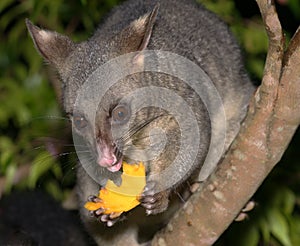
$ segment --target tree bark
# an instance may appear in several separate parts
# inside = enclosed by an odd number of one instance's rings
[[[270,172],[281,158],[293,136],[300,122],[300,27],[296,32],[285,52],[284,49],[284,35],[274,5],[271,0],[257,0],[266,29],[269,40],[269,47],[261,86],[257,90],[250,103],[248,113],[235,140],[224,158],[220,163],[218,169],[186,203],[183,208],[175,215],[166,228],[159,232],[152,241],[152,245],[178,245],[178,241],[183,245],[212,245],[233,221],[247,202],[253,195]]]

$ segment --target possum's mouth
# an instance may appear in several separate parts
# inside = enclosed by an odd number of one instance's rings
[[[107,167],[108,170],[112,172],[116,172],[121,170],[123,161],[123,155],[119,148],[115,147],[113,151],[113,156],[115,159],[115,161],[111,166]]]
[[[122,166],[122,159],[123,158],[119,159],[116,163],[109,167],[107,167],[108,170],[112,172],[116,172],[120,170]]]
[[[101,145],[97,145],[97,150],[98,154],[97,163],[102,167],[106,168],[111,172],[115,172],[119,171],[122,167],[123,158],[123,154],[122,153],[116,146],[112,149],[111,146],[105,145],[99,146]]]

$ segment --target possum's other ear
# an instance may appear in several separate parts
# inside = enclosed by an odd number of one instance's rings
[[[147,14],[132,22],[129,26],[122,30],[118,37],[118,42],[122,53],[126,53],[144,50],[147,46],[149,42],[157,15],[158,14],[159,4],[157,4],[151,12]]]
[[[68,37],[52,31],[40,29],[40,28],[34,25],[27,19],[25,21],[29,32],[32,38],[36,48],[39,52],[48,62],[52,64],[59,69],[63,64],[65,60],[75,48],[76,44]]]

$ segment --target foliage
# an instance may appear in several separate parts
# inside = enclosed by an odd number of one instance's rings
[[[56,80],[35,50],[25,27],[24,19],[28,18],[37,25],[70,35],[75,41],[83,40],[89,37],[105,13],[121,0],[78,0],[74,1],[30,0],[19,1],[9,0],[0,0],[0,43],[0,154],[0,195],[3,190],[8,193],[11,189],[24,189],[40,187],[46,190],[58,199],[64,199],[74,185],[74,169],[76,157],[70,147],[72,142],[67,121],[57,101],[54,88]],[[300,245],[299,180],[300,169],[297,148],[299,144],[299,132],[291,144],[279,166],[275,169],[255,196],[258,206],[250,215],[250,220],[240,223],[234,223],[216,244],[219,245]],[[267,40],[258,11],[245,19],[241,10],[237,11],[236,2],[232,0],[201,0],[207,7],[222,17],[230,26],[244,50],[247,67],[251,76],[255,81],[259,81],[263,72],[263,65],[267,50]],[[300,5],[298,0],[289,0],[286,6],[277,6],[288,12],[290,16],[281,16],[284,23],[289,23],[283,19],[291,18],[300,24]],[[292,35],[290,25],[286,24],[287,38]],[[24,176],[21,171],[24,166],[29,168]],[[5,187],[1,182],[5,178]]]

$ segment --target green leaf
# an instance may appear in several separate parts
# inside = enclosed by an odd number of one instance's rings
[[[10,138],[5,136],[1,136],[0,139],[0,154],[1,152],[0,159],[0,172],[5,172],[5,171],[10,164],[12,163],[14,155],[14,151],[15,149],[13,144]]]
[[[285,189],[281,189],[282,199],[282,210],[285,215],[291,215],[294,209],[296,202],[296,197],[294,193],[289,189],[286,187],[283,188]]]
[[[291,237],[292,245],[300,245],[300,216],[298,215],[293,216],[290,220],[291,228]]]
[[[278,209],[271,209],[273,210],[269,210],[267,215],[268,219],[268,222],[270,226],[270,230],[272,234],[282,245],[287,246],[292,246],[291,241],[289,235],[289,227],[287,219],[284,216]]]
[[[61,179],[63,176],[62,170],[60,166],[56,164],[56,165],[53,166],[52,171],[55,176],[57,179]]]
[[[252,73],[258,78],[262,78],[264,69],[264,61],[254,56],[249,56],[246,63],[247,65],[247,67],[251,73]]]
[[[270,240],[270,235],[271,237],[270,232],[271,234],[270,229],[270,225],[269,225],[267,220],[265,219],[267,218],[261,217],[259,220],[258,224],[263,238],[264,243],[267,244],[268,244]]]
[[[243,42],[246,50],[252,54],[257,54],[264,53],[267,51],[268,47],[268,41],[264,27],[263,26],[253,25],[255,24],[247,26],[247,28],[243,34]]]
[[[1,12],[7,7],[15,2],[15,0],[1,0],[0,3],[0,12]]]
[[[14,181],[15,174],[17,169],[17,167],[15,163],[11,163],[8,167],[6,171],[5,188],[5,192],[8,193],[12,188]]]
[[[50,180],[52,181],[47,182],[45,188],[48,193],[57,200],[62,200],[63,198],[63,193],[61,188],[54,180]]]
[[[300,5],[300,4],[299,0],[289,0],[288,2],[287,0],[288,6],[289,4],[290,9],[293,13],[295,16],[296,17],[299,19]]]
[[[37,156],[33,162],[31,169],[30,175],[29,177],[28,184],[30,188],[34,188],[35,187],[38,180],[44,174],[52,168],[55,164],[53,157],[47,152],[45,151],[46,152],[42,152]]]

